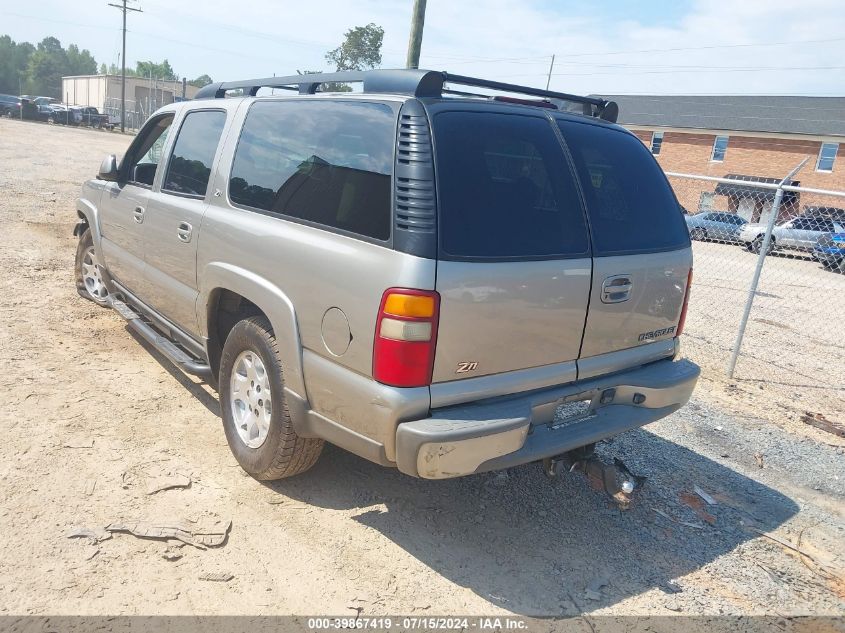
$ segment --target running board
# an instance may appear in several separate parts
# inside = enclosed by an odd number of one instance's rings
[[[127,326],[139,335],[169,360],[185,373],[197,376],[209,382],[212,377],[212,372],[209,365],[192,357],[176,345],[168,338],[143,321],[140,315],[122,301],[115,299],[111,299],[111,306],[116,311],[127,321]]]

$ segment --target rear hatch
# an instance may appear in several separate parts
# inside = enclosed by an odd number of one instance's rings
[[[688,235],[676,201],[661,170],[639,140],[618,128],[557,114],[551,118],[539,109],[470,104],[429,108],[434,139],[439,210],[439,249],[436,288],[441,297],[440,318],[433,383],[558,364],[555,372],[574,381],[579,359],[591,357],[584,374],[612,371],[619,362],[632,364],[630,351],[615,359],[614,352],[647,345],[658,339],[671,341],[680,316],[691,259]]]

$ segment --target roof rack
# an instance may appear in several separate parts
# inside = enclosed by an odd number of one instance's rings
[[[242,80],[210,84],[204,87],[195,95],[194,99],[223,98],[227,91],[242,89],[246,95],[255,96],[260,88],[296,90],[301,94],[314,94],[322,83],[363,83],[363,93],[380,93],[403,94],[419,97],[440,97],[446,94],[470,97],[491,98],[489,96],[455,90],[451,87],[457,85],[532,96],[550,100],[580,104],[585,114],[613,122],[617,121],[618,109],[617,103],[596,97],[582,96],[436,71],[417,69],[406,69],[380,70],[306,74],[290,76]]]

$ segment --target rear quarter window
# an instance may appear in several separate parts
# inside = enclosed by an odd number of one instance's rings
[[[682,217],[677,211],[678,204],[662,171],[650,153],[636,137],[620,130],[570,121],[558,120],[558,125],[572,155],[585,198],[592,236],[593,251],[595,255],[617,255],[653,252],[678,249],[689,245],[689,235]]]
[[[389,240],[391,221],[391,176],[395,138],[396,114],[385,104],[364,102],[303,100],[255,102],[249,110],[235,153],[229,183],[229,198],[235,204],[381,241]]]

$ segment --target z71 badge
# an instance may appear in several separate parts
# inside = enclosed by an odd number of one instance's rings
[[[455,373],[459,374],[462,373],[466,373],[470,371],[473,371],[477,369],[478,363],[476,362],[460,362],[457,369]]]
[[[654,339],[669,335],[674,333],[677,327],[673,326],[672,327],[641,333],[638,338],[640,342]]]

